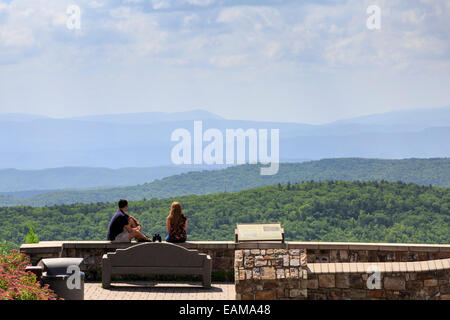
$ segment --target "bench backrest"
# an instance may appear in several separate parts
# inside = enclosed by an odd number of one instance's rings
[[[140,267],[162,267],[169,266],[192,267],[202,267],[204,262],[206,259],[206,254],[201,254],[196,250],[189,250],[183,247],[174,244],[162,243],[143,243],[124,249],[117,249],[115,253],[108,253],[108,258],[111,262],[111,265],[115,267],[127,266]]]

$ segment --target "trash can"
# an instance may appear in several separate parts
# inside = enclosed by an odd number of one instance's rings
[[[84,283],[85,273],[80,271],[78,274],[80,264],[83,262],[83,258],[49,258],[47,259],[43,259],[37,264],[43,268],[43,271],[41,281],[43,285],[48,284],[50,289],[52,289],[58,297],[67,300],[84,300]]]

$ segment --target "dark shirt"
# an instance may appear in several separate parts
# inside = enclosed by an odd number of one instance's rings
[[[182,215],[179,223],[178,226],[174,226],[170,225],[170,239],[177,241],[185,241],[187,237],[186,231],[184,228],[185,224],[187,219],[185,215]]]
[[[119,209],[114,215],[111,220],[109,224],[108,229],[107,239],[110,241],[114,241],[118,234],[122,233],[125,225],[128,225],[128,220],[129,216],[121,210]]]

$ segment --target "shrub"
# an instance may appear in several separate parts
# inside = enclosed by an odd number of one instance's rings
[[[8,253],[4,253],[0,255],[0,300],[56,300],[57,298],[53,291],[48,288],[48,285],[41,287],[33,273],[25,271],[26,266],[30,264],[29,258],[16,250],[12,250]]]
[[[5,240],[1,241],[0,242],[0,255],[4,255],[10,252],[15,246],[15,244],[7,241]]]
[[[35,232],[34,226],[31,224],[29,224],[28,227],[29,230],[27,234],[26,233],[25,242],[27,244],[39,243],[39,239],[36,233]]]

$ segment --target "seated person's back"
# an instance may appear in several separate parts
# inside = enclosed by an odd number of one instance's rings
[[[128,225],[129,217],[124,209],[124,207],[120,208],[119,208],[110,221],[108,228],[107,240],[111,241],[118,240],[117,236],[123,233],[125,225]]]
[[[130,242],[133,238],[140,242],[150,242],[151,240],[142,233],[140,224],[135,218],[130,216],[126,213],[128,208],[128,203],[125,199],[121,199],[118,204],[119,210],[115,213],[110,222],[108,228],[107,239],[111,241]]]
[[[186,230],[187,228],[187,218],[182,212],[181,203],[177,202],[172,203],[172,204],[170,213],[166,220],[167,228],[167,232],[166,241],[169,242],[178,243],[185,242],[187,238]]]

